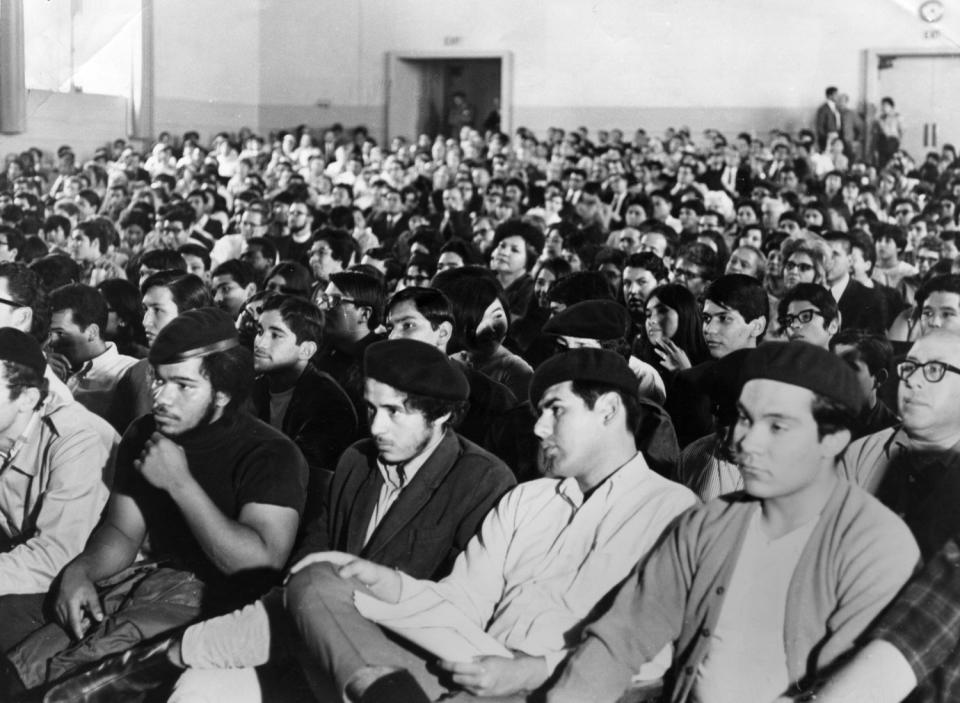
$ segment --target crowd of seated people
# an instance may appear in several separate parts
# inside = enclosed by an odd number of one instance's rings
[[[813,130],[766,135],[605,130],[489,131],[377,143],[364,127],[302,128],[271,134],[163,135],[144,152],[120,139],[80,160],[70,147],[8,155],[0,184],[0,699],[16,701],[462,701],[483,697],[504,701],[949,701],[960,694],[960,166],[952,145],[917,160],[898,150],[879,168],[840,142],[820,144]],[[439,651],[391,632],[361,606],[371,598],[409,613],[447,613],[440,626],[453,622],[472,653]]]

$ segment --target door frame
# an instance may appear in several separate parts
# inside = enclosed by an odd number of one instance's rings
[[[387,52],[385,58],[385,93],[383,118],[384,122],[384,143],[388,142],[392,135],[390,133],[389,113],[392,78],[397,62],[407,60],[443,60],[500,59],[500,101],[501,133],[512,134],[513,122],[513,55],[511,51],[486,51],[448,50],[446,51],[395,51]]]
[[[879,73],[881,60],[911,57],[935,57],[939,56],[960,57],[960,50],[952,50],[948,48],[899,48],[875,48],[863,50],[863,84],[864,106],[866,112],[864,122],[864,144],[867,149],[872,142],[873,121],[879,109],[879,101],[883,96],[879,94]]]

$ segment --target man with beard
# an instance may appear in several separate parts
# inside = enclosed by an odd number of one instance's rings
[[[417,340],[397,339],[371,344],[364,357],[364,392],[371,419],[371,437],[356,443],[345,452],[339,463],[322,514],[311,526],[300,555],[336,549],[374,561],[420,578],[438,578],[448,573],[455,557],[463,550],[492,506],[515,482],[506,465],[453,430],[462,412],[469,388],[463,372],[440,350]],[[141,683],[144,690],[166,674],[188,668],[176,686],[176,700],[250,700],[262,694],[253,666],[288,664],[299,642],[283,611],[284,591],[276,589],[262,599],[235,612],[197,624],[155,648],[145,644],[142,657],[114,658],[83,679],[83,684],[63,688],[58,695],[96,687],[103,699],[118,699]],[[272,691],[265,687],[263,700],[273,700]]]
[[[302,455],[288,438],[240,409],[254,380],[250,352],[240,345],[231,319],[220,310],[205,308],[183,313],[160,331],[149,352],[153,371],[153,413],[137,419],[126,432],[118,450],[115,483],[104,517],[79,556],[64,569],[53,597],[57,619],[31,634],[9,653],[4,665],[8,695],[69,676],[75,669],[175,627],[237,607],[262,593],[277,577],[292,548],[304,502],[307,467]]]

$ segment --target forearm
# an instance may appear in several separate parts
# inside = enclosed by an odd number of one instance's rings
[[[136,557],[142,540],[135,540],[111,523],[105,522],[96,528],[83,551],[65,568],[74,570],[81,569],[90,581],[96,582],[110,577],[132,564]]]
[[[895,646],[883,640],[873,640],[862,650],[816,694],[816,703],[895,703],[904,699],[917,684],[916,676],[907,660]]]
[[[268,544],[256,530],[226,516],[197,483],[172,490],[170,494],[180,509],[192,533],[206,555],[221,572],[228,575],[245,570],[260,568],[281,569],[285,564],[292,546],[292,537],[285,550],[271,550]]]

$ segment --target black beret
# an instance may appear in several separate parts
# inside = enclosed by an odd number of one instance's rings
[[[444,400],[462,401],[468,399],[470,387],[465,375],[456,363],[434,346],[412,339],[395,339],[372,343],[365,351],[363,363],[364,377],[380,381],[402,392]]]
[[[568,381],[579,381],[609,385],[634,398],[639,398],[639,386],[637,377],[630,369],[625,358],[615,352],[601,349],[579,348],[555,355],[544,362],[537,368],[530,383],[529,396],[532,405],[535,410],[543,395],[551,386]]]
[[[160,331],[149,350],[148,359],[153,365],[178,363],[190,359],[228,350],[239,344],[238,334],[232,317],[226,312],[218,308],[206,307],[188,311],[179,315]]]
[[[852,367],[838,356],[820,347],[801,341],[784,342],[770,342],[761,345],[751,352],[745,361],[742,380],[744,384],[750,380],[761,379],[773,380],[804,388],[843,405],[855,414],[859,413],[864,403],[863,393]]]
[[[628,336],[631,321],[629,313],[625,307],[611,300],[589,300],[574,304],[553,317],[543,326],[542,331],[548,334],[603,340],[613,340]]]
[[[35,371],[38,376],[43,376],[46,368],[46,361],[39,344],[34,337],[14,328],[0,328],[0,361],[7,361],[23,365]]]

